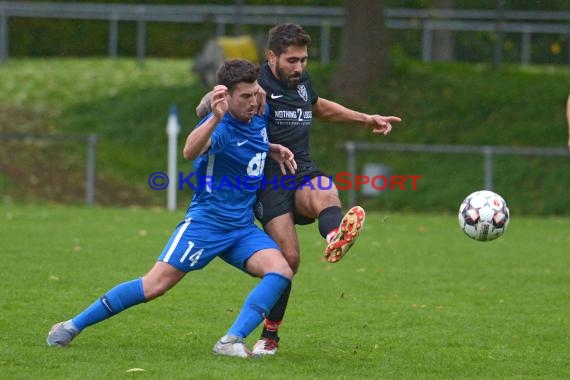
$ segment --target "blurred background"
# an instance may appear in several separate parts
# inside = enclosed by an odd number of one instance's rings
[[[180,128],[178,151],[198,119],[193,110],[212,83],[212,74],[222,60],[237,57],[263,62],[267,32],[276,22],[298,22],[312,35],[309,69],[318,94],[364,112],[400,116],[404,120],[389,137],[376,137],[353,125],[330,125],[315,121],[312,133],[313,156],[325,172],[334,175],[345,170],[353,174],[419,176],[415,191],[409,181],[403,189],[379,191],[366,186],[340,192],[345,203],[360,203],[372,209],[429,212],[455,212],[466,194],[486,187],[502,194],[516,214],[563,215],[570,214],[570,161],[566,104],[570,91],[570,5],[567,0],[531,1],[484,0],[334,1],[286,1],[102,1],[97,3],[77,0],[53,2],[35,1],[1,1],[0,9],[0,204],[35,202],[111,206],[166,206],[166,192],[151,189],[147,177],[157,171],[167,172],[167,125],[173,114]],[[177,192],[176,208],[184,208],[192,193],[187,187]],[[177,171],[189,174],[194,168],[179,157]]]

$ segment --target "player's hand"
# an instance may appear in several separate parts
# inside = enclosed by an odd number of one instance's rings
[[[296,172],[297,166],[296,162],[294,159],[294,154],[287,148],[282,145],[278,144],[270,144],[269,156],[279,164],[282,174],[285,175],[287,174],[287,168],[292,175]]]
[[[259,87],[259,90],[257,96],[258,107],[257,114],[261,116],[265,115],[266,101],[266,95],[267,95],[265,91],[262,87]]]
[[[392,124],[390,123],[397,122],[401,122],[401,118],[394,116],[370,115],[366,123],[367,127],[371,128],[373,134],[380,134],[387,135],[391,132],[392,128]]]
[[[216,85],[213,89],[210,102],[210,106],[214,114],[217,118],[221,119],[227,111],[229,107],[226,96],[227,92],[227,87],[223,85]]]

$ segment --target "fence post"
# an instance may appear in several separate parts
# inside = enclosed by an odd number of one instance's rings
[[[429,20],[424,20],[422,24],[422,62],[430,62],[432,55],[433,33],[432,22]]]
[[[356,172],[356,146],[353,141],[345,142],[345,146],[347,153],[347,161],[348,171],[350,175],[354,177]],[[348,203],[349,207],[356,205],[356,190],[353,182],[348,191]]]
[[[490,146],[483,146],[484,162],[484,173],[485,189],[491,191],[493,190],[493,148]]]
[[[145,52],[146,34],[146,23],[142,18],[137,20],[137,59],[138,63],[142,66],[144,63]]]
[[[320,45],[320,60],[321,64],[326,64],[330,63],[330,45],[331,23],[329,20],[325,19],[321,24]]]
[[[235,0],[235,7],[234,20],[233,35],[236,37],[241,35],[241,31],[243,22],[243,6],[244,0]]]
[[[566,49],[568,53],[567,54],[567,61],[570,65],[570,33],[567,33],[566,36],[567,45],[567,49]]]
[[[8,58],[9,46],[9,42],[8,17],[5,7],[0,10],[0,64],[5,62]]]
[[[218,37],[226,35],[226,22],[225,17],[221,16],[217,16],[216,18],[215,16],[216,24],[216,36]]]
[[[87,171],[86,180],[86,205],[91,208],[94,204],[95,194],[95,172],[96,152],[97,134],[90,134],[87,139],[87,156],[86,173]]]
[[[118,52],[118,15],[115,13],[113,13],[109,21],[109,40],[108,51],[110,58],[117,58]]]
[[[494,68],[498,68],[501,66],[503,57],[504,34],[505,12],[505,0],[497,0],[497,7],[496,12],[497,12],[495,29],[496,37],[493,62]]]
[[[522,33],[521,44],[521,64],[526,65],[530,63],[531,59],[531,32],[529,27],[525,27],[525,29]]]
[[[168,138],[168,164],[168,174],[169,182],[167,190],[167,209],[173,212],[176,208],[177,200],[176,194],[177,188],[177,138],[180,131],[180,128],[178,120],[176,106],[172,105],[170,109],[166,130]]]

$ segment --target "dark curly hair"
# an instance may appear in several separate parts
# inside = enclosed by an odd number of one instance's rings
[[[235,60],[230,60],[221,65],[216,74],[217,79],[217,83],[226,86],[229,92],[231,93],[239,83],[243,82],[250,83],[254,83],[258,78],[259,70],[259,66],[252,63],[246,60],[234,59]]]
[[[291,23],[282,23],[284,24],[279,24],[270,29],[268,36],[268,49],[274,52],[279,57],[283,51],[290,46],[298,46],[302,47],[310,45],[311,39],[309,35],[303,28],[297,24]]]

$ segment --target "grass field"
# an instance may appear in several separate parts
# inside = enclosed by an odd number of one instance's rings
[[[303,263],[296,279],[286,319],[281,329],[282,346],[277,357],[248,360],[212,356],[210,349],[218,338],[225,333],[255,280],[220,262],[188,277],[163,298],[128,310],[120,315],[84,331],[68,349],[48,348],[44,341],[51,324],[73,316],[117,283],[135,278],[150,268],[182,214],[153,209],[117,209],[21,205],[3,205],[0,209],[0,236],[2,261],[0,371],[3,379],[106,379],[137,377],[151,379],[377,379],[566,379],[570,377],[569,336],[570,326],[569,281],[570,218],[518,218],[516,210],[506,235],[490,244],[471,241],[460,232],[454,215],[371,214],[356,248],[339,264],[331,265],[322,260],[323,245],[314,226],[300,228]],[[250,346],[258,336],[257,330],[246,340]],[[139,367],[145,372],[126,372]]]

